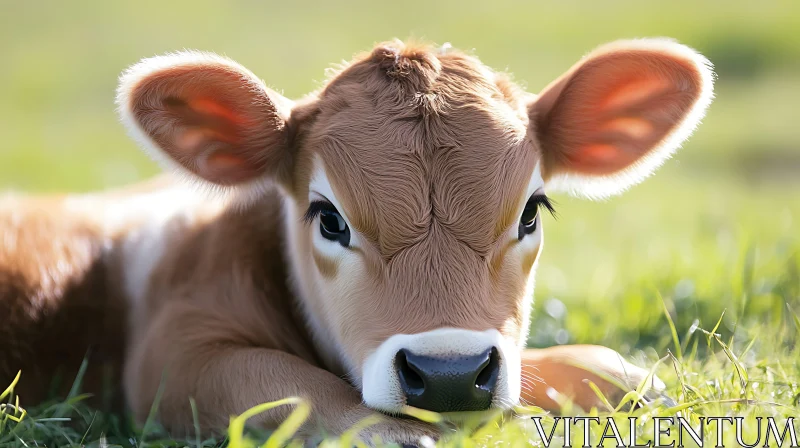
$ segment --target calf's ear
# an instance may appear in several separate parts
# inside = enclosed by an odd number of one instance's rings
[[[616,42],[599,47],[546,88],[528,106],[530,130],[542,153],[542,171],[549,189],[566,191],[577,196],[600,198],[616,194],[644,179],[669,157],[691,133],[701,120],[713,97],[713,73],[709,61],[690,48],[666,39],[644,39]]]
[[[117,92],[117,105],[123,121],[134,138],[155,158],[168,166],[217,186],[225,187],[246,185],[266,180],[286,183],[292,161],[288,143],[287,122],[293,103],[267,87],[250,71],[233,61],[217,55],[199,52],[181,52],[142,60],[122,74]]]

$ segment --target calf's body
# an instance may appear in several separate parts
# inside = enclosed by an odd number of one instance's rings
[[[9,319],[3,329],[2,382],[9,383],[19,370],[24,371],[16,390],[25,403],[36,403],[54,391],[62,396],[69,390],[83,360],[89,360],[82,390],[103,399],[93,404],[108,405],[122,381],[123,364],[127,358],[127,402],[139,420],[146,418],[157,389],[165,374],[177,376],[160,408],[161,418],[176,434],[193,430],[189,402],[176,397],[195,397],[201,409],[214,409],[201,415],[205,427],[220,430],[231,416],[263,402],[295,395],[315,397],[320,419],[338,424],[328,430],[342,431],[374,412],[363,406],[359,392],[345,378],[341,365],[325,363],[337,355],[318,352],[289,281],[279,193],[265,194],[249,212],[229,206],[165,176],[155,182],[107,194],[45,198],[10,196],[0,200],[0,238],[4,242],[0,266],[2,297],[0,308]],[[588,389],[574,395],[572,388],[585,389],[584,377],[604,386],[612,396],[618,396],[615,386],[586,370],[579,381],[562,381],[563,369],[575,369],[564,354],[584,363],[587,352],[602,353],[606,364],[594,364],[603,373],[624,379],[627,366],[629,382],[643,379],[643,371],[620,361],[600,347],[572,347],[566,350],[527,350],[523,394],[534,404],[558,411],[559,405],[547,390],[554,387],[585,408],[599,404]],[[400,437],[413,423],[397,420],[381,435]],[[281,420],[288,408],[260,418],[269,425]],[[554,370],[543,377],[541,368]]]
[[[86,389],[97,391],[105,379],[123,385],[128,404],[138,419],[145,418],[161,385],[159,420],[176,434],[192,430],[190,397],[195,399],[202,427],[220,431],[233,415],[261,403],[291,396],[306,397],[314,411],[305,428],[341,432],[379,410],[386,418],[365,433],[407,443],[437,432],[419,421],[391,418],[407,405],[443,412],[512,407],[521,401],[557,411],[563,399],[587,409],[601,404],[585,380],[596,383],[612,400],[624,393],[613,381],[634,388],[647,374],[609,349],[584,345],[525,351],[535,265],[543,240],[539,210],[550,207],[544,189],[558,187],[586,197],[612,194],[642,179],[687,136],[710,101],[711,74],[701,56],[675,43],[660,41],[634,41],[600,48],[537,96],[529,95],[470,56],[391,42],[355,59],[317,92],[296,103],[279,96],[237,63],[208,54],[186,53],[146,60],[124,73],[119,92],[120,111],[133,136],[169,166],[226,194],[210,194],[171,175],[117,192],[44,199],[11,196],[0,201],[0,311],[11,317],[0,335],[8,344],[0,358],[0,381],[23,369],[19,395],[38,398],[59,366],[67,381],[89,351]],[[274,427],[290,410],[282,407],[253,418],[253,423]]]

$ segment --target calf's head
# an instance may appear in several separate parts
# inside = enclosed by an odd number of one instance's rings
[[[323,358],[350,374],[369,406],[393,413],[406,404],[441,412],[512,406],[520,395],[520,354],[528,332],[534,270],[543,242],[542,216],[550,207],[546,194],[559,190],[590,198],[613,195],[647,177],[692,132],[712,98],[712,73],[706,60],[688,48],[665,39],[616,42],[595,50],[537,95],[526,94],[504,76],[462,53],[388,42],[357,58],[332,76],[321,90],[296,103],[280,96],[238,63],[211,54],[190,52],[146,59],[123,74],[118,94],[121,115],[135,137],[154,155],[176,169],[208,184],[229,189],[249,207],[259,207],[258,197],[269,183],[283,191],[292,278]]]

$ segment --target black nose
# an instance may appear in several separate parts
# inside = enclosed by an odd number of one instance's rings
[[[407,404],[419,408],[437,412],[475,411],[488,409],[491,404],[499,372],[499,355],[496,348],[492,348],[479,355],[455,355],[436,357],[414,354],[402,348],[396,355],[396,366],[401,386],[406,395]]]

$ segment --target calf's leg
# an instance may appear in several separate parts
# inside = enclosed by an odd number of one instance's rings
[[[162,392],[158,408],[158,420],[174,435],[191,435],[193,418],[190,397],[195,400],[200,424],[204,432],[221,433],[228,427],[230,416],[238,415],[257,405],[298,395],[310,404],[312,412],[301,432],[303,436],[319,435],[321,429],[329,434],[341,434],[366,417],[374,416],[380,418],[381,422],[362,431],[359,435],[366,442],[377,436],[386,442],[415,443],[423,436],[435,436],[435,428],[422,422],[379,415],[362,404],[360,393],[343,379],[296,356],[283,351],[259,347],[249,344],[221,326],[219,315],[188,303],[177,301],[166,304],[146,330],[142,339],[136,342],[126,362],[126,393],[135,416],[140,422],[146,419],[160,387]],[[292,411],[292,406],[282,406],[250,418],[249,424],[269,428],[276,428]]]
[[[596,385],[612,406],[616,406],[621,398],[630,390],[635,390],[648,375],[648,371],[625,361],[621,355],[610,348],[592,345],[566,345],[540,349],[525,350],[522,355],[522,401],[527,404],[540,407],[548,411],[557,412],[561,410],[560,401],[567,400],[587,411],[594,407],[605,409],[605,405],[589,385],[589,380]],[[657,396],[664,388],[663,382],[654,375],[651,379],[651,396]]]

